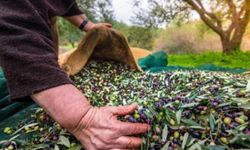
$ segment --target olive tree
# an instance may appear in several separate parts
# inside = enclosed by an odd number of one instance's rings
[[[242,42],[243,37],[250,19],[250,0],[175,0],[175,2],[172,0],[148,0],[150,8],[149,14],[162,18],[166,22],[167,22],[180,14],[185,11],[187,12],[193,10],[198,13],[200,17],[208,27],[210,27],[214,32],[218,34],[221,40],[222,45],[223,49],[223,52],[227,54],[240,50],[240,46]],[[143,19],[137,18],[141,20]]]

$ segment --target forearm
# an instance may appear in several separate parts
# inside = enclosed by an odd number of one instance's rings
[[[69,85],[64,85],[49,89],[36,94],[32,95],[32,99],[43,108],[44,108],[47,113],[60,124],[65,128],[69,130],[73,129],[77,126],[80,121],[91,107],[90,103],[87,100],[84,96],[77,88],[72,85],[68,84]]]
[[[83,21],[87,19],[87,16],[83,14],[74,16],[67,17],[63,17],[66,19],[70,22],[77,27],[79,27]],[[88,31],[89,27],[90,29],[92,25],[94,25],[92,21],[89,20],[88,24],[87,24],[83,30],[86,31]]]

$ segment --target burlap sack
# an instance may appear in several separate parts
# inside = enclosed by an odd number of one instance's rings
[[[113,29],[109,29],[105,27],[99,27],[101,28],[96,28],[88,32],[86,36],[82,40],[79,45],[75,50],[64,53],[59,56],[59,63],[60,67],[66,71],[70,75],[74,75],[78,73],[87,63],[90,59],[103,60],[108,60],[117,61],[128,65],[132,69],[141,70],[137,63],[137,60],[142,57],[146,57],[151,52],[142,49],[136,48],[130,49],[127,42],[126,38],[119,32]]]

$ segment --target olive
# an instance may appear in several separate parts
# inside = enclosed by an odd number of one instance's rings
[[[9,127],[4,128],[4,132],[3,130],[4,133],[9,135],[13,133],[13,130]]]
[[[9,145],[7,149],[10,150],[14,150],[14,146],[13,145]]]
[[[174,134],[174,138],[179,138],[180,137],[180,133],[177,131],[175,131]]]
[[[38,131],[40,129],[39,126],[35,126],[34,129],[34,131]]]
[[[229,144],[228,139],[225,137],[221,137],[220,140],[223,144]]]
[[[174,126],[176,124],[175,120],[171,119],[170,120],[170,124]]]
[[[249,120],[248,119],[248,117],[244,115],[241,115],[240,118],[245,121]]]
[[[129,122],[135,123],[136,121],[136,119],[131,116],[128,117]]]
[[[212,106],[215,107],[219,105],[219,103],[215,101],[213,103],[212,101]]]
[[[234,118],[234,115],[232,114],[226,113],[225,116],[230,118]]]
[[[144,106],[147,106],[148,104],[147,100],[146,102],[145,100],[143,103]]]
[[[231,118],[227,117],[225,117],[223,121],[224,123],[228,125],[231,124],[232,120]]]
[[[193,132],[192,135],[193,137],[199,139],[201,136],[202,135],[198,132]]]
[[[134,116],[135,119],[139,119],[140,117],[141,116],[137,113],[135,113]]]
[[[244,124],[245,122],[246,121],[238,117],[234,119],[236,120],[235,121],[240,124]]]
[[[161,132],[161,129],[158,127],[157,126],[155,130],[157,134],[161,134],[162,130]]]
[[[174,138],[172,135],[169,139],[172,141]]]
[[[205,115],[206,114],[206,110],[205,112],[204,110],[200,112],[201,115]]]
[[[184,136],[180,136],[180,140],[183,141],[184,140]]]
[[[155,135],[153,135],[152,138],[152,140],[156,142],[157,141],[159,140],[159,136]]]

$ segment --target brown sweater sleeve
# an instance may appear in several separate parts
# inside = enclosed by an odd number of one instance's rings
[[[49,20],[51,18],[46,18],[48,14],[39,13],[30,2],[29,0],[16,0],[14,6],[12,0],[0,0],[0,64],[3,68],[6,77],[11,99],[18,99],[29,96],[37,92],[64,84],[73,84],[65,72],[59,68],[57,61],[57,56],[54,49],[54,44],[51,36],[51,32]]]
[[[70,6],[70,8],[66,13],[61,16],[65,17],[68,17],[78,15],[83,14],[83,13],[79,8],[76,2],[74,3],[73,4],[71,8]]]

